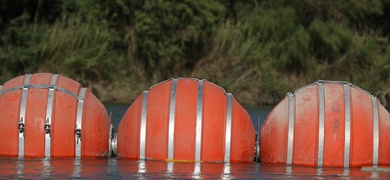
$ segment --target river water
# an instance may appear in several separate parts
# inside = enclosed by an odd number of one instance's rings
[[[139,161],[120,158],[85,158],[81,159],[69,158],[24,158],[20,159],[16,157],[0,157],[0,179],[390,179],[390,172],[382,172],[362,171],[361,168],[321,168],[294,166],[264,164],[252,163],[206,163],[172,162],[145,160],[147,161]],[[114,126],[118,127],[119,122],[129,105],[127,104],[115,104],[105,103],[108,112],[113,112]],[[246,108],[254,122],[254,127],[256,127],[258,117],[263,122],[271,108]]]

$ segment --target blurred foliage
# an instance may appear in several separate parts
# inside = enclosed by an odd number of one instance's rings
[[[390,48],[389,44],[390,26],[390,0],[348,0],[344,1],[332,0],[325,1],[247,0],[131,0],[22,0],[18,1],[2,0],[0,6],[0,84],[23,73],[47,72],[61,73],[97,89],[98,95],[104,100],[128,101],[134,98],[143,90],[158,82],[173,76],[193,76],[205,78],[220,85],[230,92],[246,105],[269,105],[277,103],[288,92],[319,79],[346,80],[380,97],[383,104],[390,104]]]

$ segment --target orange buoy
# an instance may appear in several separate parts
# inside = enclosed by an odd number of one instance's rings
[[[266,163],[281,163],[286,164],[314,166],[320,167],[324,166],[335,167],[353,167],[365,165],[390,165],[390,115],[377,99],[369,93],[349,83],[340,81],[318,81],[318,82],[305,86],[295,91],[294,94],[290,93],[272,110],[266,119],[261,129],[260,139],[261,143],[261,160]]]
[[[46,73],[39,73],[35,74],[28,74],[14,78],[5,83],[0,90],[0,132],[2,132],[0,147],[0,156],[39,157],[75,157],[98,156],[107,156],[109,147],[108,145],[109,137],[109,118],[104,106],[92,93],[88,88],[82,88],[79,83],[62,75]]]
[[[145,91],[134,101],[125,114],[118,127],[117,140],[117,154],[122,157],[136,159],[150,159],[174,161],[245,162],[252,162],[254,155],[254,144],[255,132],[249,115],[245,110],[234,98],[231,93],[226,93],[222,88],[205,80],[200,80],[192,78],[180,78],[176,79],[170,79],[151,87],[150,91]]]

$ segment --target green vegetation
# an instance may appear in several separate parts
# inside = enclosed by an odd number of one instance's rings
[[[326,1],[296,0],[201,0],[67,0],[2,0],[0,4],[0,84],[14,77],[27,73],[45,72],[60,73],[93,88],[98,97],[105,101],[130,102],[143,91],[159,81],[178,76],[193,76],[206,79],[219,85],[235,95],[240,102],[247,106],[264,105],[273,105],[281,100],[287,92],[320,79],[348,81],[376,95],[386,107],[390,108],[390,47],[389,43],[390,27],[390,0],[330,0]]]

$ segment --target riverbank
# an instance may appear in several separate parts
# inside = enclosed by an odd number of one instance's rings
[[[253,106],[275,105],[289,92],[318,80],[333,80],[348,81],[378,97],[388,109],[390,105],[390,27],[388,21],[390,17],[390,1],[384,0],[339,2],[335,0],[323,2],[305,1],[300,2],[280,0],[270,1],[240,1],[236,0],[222,1],[160,1],[150,0],[116,1],[94,0],[88,1],[66,0],[56,0],[50,1],[33,0],[17,3],[10,1],[1,2],[0,10],[0,84],[19,75],[41,72],[59,73],[92,88],[102,101],[131,102],[144,90],[157,83],[172,77],[194,77],[203,78],[222,87],[244,105]]]

